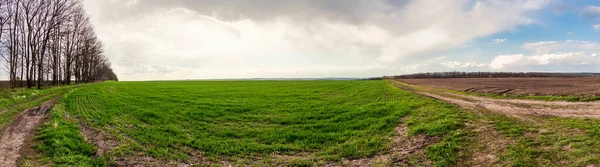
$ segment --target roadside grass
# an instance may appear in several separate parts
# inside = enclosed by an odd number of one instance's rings
[[[42,156],[38,156],[46,159],[36,160],[39,162],[51,162],[53,166],[87,166],[91,167],[108,166],[102,157],[96,159],[95,157],[97,150],[93,144],[87,143],[81,133],[79,125],[76,120],[72,118],[68,118],[63,104],[58,103],[53,108],[49,119],[40,129],[37,133],[35,138],[36,144],[34,147]]]
[[[463,127],[464,120],[468,118],[464,112],[451,105],[399,89],[383,81],[172,81],[166,82],[112,82],[89,85],[73,92],[63,100],[66,113],[74,117],[86,119],[90,125],[116,136],[122,144],[112,151],[107,153],[107,157],[149,155],[156,158],[183,162],[192,161],[195,152],[199,152],[214,163],[259,157],[269,159],[272,154],[289,155],[308,155],[309,159],[291,159],[287,164],[311,165],[317,163],[369,157],[389,150],[391,137],[396,133],[395,128],[402,117],[410,116],[407,122],[410,135],[440,136],[443,140],[426,148],[427,157],[437,166],[452,166],[460,156],[456,153],[466,145],[468,130]],[[63,111],[62,106],[53,111],[53,120],[66,126],[65,131],[75,132],[76,128],[68,126],[69,122],[63,117],[54,115]],[[63,147],[50,144],[45,148],[40,146],[41,151]],[[83,151],[76,154],[91,157],[90,152]],[[44,129],[52,129],[52,125],[45,125]],[[48,157],[56,155],[44,153]]]
[[[11,90],[7,89],[0,89],[0,111],[4,110],[11,106],[18,104],[24,103],[33,99],[41,97],[57,92],[63,91],[69,88],[68,86],[63,86],[61,87],[54,87],[40,90],[34,89],[19,88]]]
[[[44,96],[54,93],[59,94],[64,92],[68,89],[64,88],[59,88],[61,89],[55,89],[44,91],[44,95],[39,95],[39,94],[35,97],[30,98],[29,101],[26,101],[18,105],[14,104],[13,105],[12,107],[7,108],[2,112],[0,112],[0,130],[12,121],[16,119],[20,112],[26,109],[40,105],[42,103],[55,97],[56,96]],[[8,106],[10,105],[5,105]]]
[[[473,136],[469,135],[471,130],[464,127],[464,122],[470,118],[470,113],[462,112],[457,108],[446,103],[434,100],[431,99],[431,103],[425,105],[415,110],[413,110],[408,121],[409,133],[411,135],[417,135],[422,134],[430,136],[442,136],[442,141],[431,145],[426,148],[427,157],[437,166],[452,166],[457,163],[458,159],[463,158],[468,155],[457,154],[459,151],[467,146]]]
[[[579,96],[563,96],[551,95],[541,96],[543,95],[535,96],[528,95],[508,94],[503,94],[505,95],[500,94],[486,93],[472,92],[468,92],[452,90],[443,90],[445,91],[455,93],[470,95],[477,96],[481,96],[493,98],[498,99],[523,99],[532,100],[553,101],[561,101],[576,102],[580,102],[595,101],[600,100],[600,96],[591,96],[587,97]]]
[[[548,119],[538,120],[543,123],[531,128],[534,132],[521,137],[521,141],[519,147],[515,149],[515,152],[527,151],[528,156],[520,162],[525,165],[530,166],[538,165],[553,166],[583,166],[596,165],[600,164],[600,143],[598,134],[600,121],[596,119],[560,118],[550,118]],[[531,159],[534,159],[536,163],[532,163]]]
[[[489,111],[483,108],[478,108],[474,110],[476,114],[466,120],[482,120],[489,123],[499,132],[504,136],[516,142],[507,146],[504,152],[499,155],[495,155],[499,160],[493,164],[500,166],[589,166],[600,165],[600,131],[600,120],[591,118],[570,118],[525,116],[524,118],[517,118]],[[423,91],[440,95],[439,91],[446,91],[439,89],[432,89],[391,81],[396,85],[409,89],[416,89]],[[461,151],[473,150],[477,150],[477,146],[469,145]],[[470,162],[462,162],[467,165]],[[473,139],[469,137],[465,139]]]
[[[600,140],[598,140],[600,128],[600,120],[594,119],[572,118],[559,118],[529,117],[533,122],[519,120],[515,118],[497,114],[488,114],[481,119],[494,120],[493,124],[496,129],[507,137],[514,139],[516,143],[509,146],[505,154],[500,157],[500,161],[510,166],[587,166],[600,164]]]

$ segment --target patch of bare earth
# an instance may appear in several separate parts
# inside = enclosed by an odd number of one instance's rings
[[[97,155],[101,157],[105,153],[114,149],[119,144],[117,140],[113,138],[109,138],[105,136],[105,135],[102,131],[96,130],[89,126],[88,127],[87,123],[83,120],[81,124],[80,122],[81,132],[87,142],[92,143],[97,147]]]
[[[151,156],[142,154],[135,153],[131,155],[119,157],[112,157],[112,164],[110,165],[116,166],[139,167],[185,167],[192,166],[203,163],[187,163],[158,159]],[[120,144],[120,140],[115,137],[100,130],[95,129],[88,125],[85,120],[82,120],[80,124],[82,134],[87,142],[94,144],[98,150],[97,155],[98,157],[103,156],[107,153],[112,151],[116,149]],[[197,162],[208,162],[204,159],[200,160],[196,157],[203,157],[198,154],[195,154],[190,157],[190,161]]]
[[[89,126],[85,120],[82,120],[80,124],[81,129],[81,133],[86,141],[95,145],[97,149],[97,156],[104,156],[104,154],[113,150],[119,145],[119,140],[110,135],[106,135],[103,131],[95,129]],[[142,155],[134,156],[120,157],[114,158],[114,166],[144,167],[147,166],[178,166],[177,164],[173,164],[167,161],[161,161],[150,156]]]
[[[454,104],[467,109],[474,109],[478,107],[481,107],[491,111],[507,114],[522,119],[527,119],[526,116],[557,117],[569,117],[592,118],[600,118],[600,102],[576,102],[554,101],[525,100],[517,99],[496,99],[484,97],[460,94],[448,92],[422,86],[417,86],[391,81],[389,82],[398,87],[421,95],[430,97]]]
[[[499,159],[498,155],[503,154],[507,148],[507,146],[511,145],[515,143],[515,141],[506,137],[500,133],[488,122],[482,122],[480,119],[475,122],[466,123],[468,127],[473,128],[474,133],[476,133],[475,139],[475,143],[477,146],[476,150],[469,150],[473,151],[470,158],[469,162],[470,162],[469,166],[505,166],[509,164],[499,164]]]
[[[184,167],[193,166],[192,164],[188,164],[172,161],[160,160],[150,156],[144,155],[142,156],[137,156],[119,157],[115,159],[115,163],[113,165],[117,166],[138,167]]]
[[[0,166],[5,167],[10,167],[17,166],[19,161],[22,157],[22,149],[27,143],[31,143],[36,129],[43,124],[44,121],[47,117],[47,113],[51,110],[58,98],[53,99],[43,103],[38,107],[31,108],[24,111],[17,117],[19,118],[2,130],[2,135],[0,138]]]
[[[350,166],[354,167],[371,166],[416,166],[414,165],[423,166],[431,166],[433,165],[432,161],[428,160],[425,154],[425,148],[430,145],[441,141],[441,137],[434,137],[423,135],[409,136],[408,129],[405,125],[400,124],[396,129],[397,134],[391,138],[393,142],[391,147],[387,153],[379,153],[372,157],[352,160],[343,160],[342,164],[330,164],[325,166]]]

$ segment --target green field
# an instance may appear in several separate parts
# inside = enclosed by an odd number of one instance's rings
[[[225,162],[236,164],[310,164],[341,163],[346,159],[370,158],[374,155],[389,153],[393,137],[397,135],[395,127],[400,124],[409,125],[409,135],[448,136],[445,140],[429,146],[426,153],[411,155],[415,160],[426,159],[440,165],[455,163],[462,135],[446,135],[456,133],[465,120],[459,114],[459,110],[453,106],[401,90],[383,81],[216,81],[174,82],[112,82],[90,85],[72,90],[53,111],[52,119],[43,127],[38,136],[40,143],[37,148],[46,157],[57,164],[108,164],[115,163],[115,157],[136,157],[148,155],[160,160],[171,160],[179,162],[190,162],[199,161],[197,155],[201,155],[203,164],[221,164]],[[99,158],[95,158],[95,151],[89,149],[84,140],[77,139],[77,126],[81,120],[86,120],[87,124],[117,139],[119,144]],[[66,141],[56,141],[59,137]],[[384,164],[391,162],[377,162]]]
[[[144,165],[176,166],[180,164],[191,164],[198,166],[388,166],[584,166],[600,164],[600,120],[587,118],[565,118],[532,116],[517,118],[481,109],[471,110],[462,110],[453,105],[405,91],[385,81],[163,81],[159,82],[109,82],[49,90],[47,94],[60,93],[64,96],[53,108],[49,119],[37,132],[33,146],[37,154],[25,156],[23,166],[116,166],[132,163]],[[22,106],[10,109],[11,116],[0,117],[0,121],[9,122],[19,110],[39,103],[51,96],[30,100]],[[90,127],[104,138],[99,139],[82,132],[83,127]],[[403,132],[397,129],[408,128]]]

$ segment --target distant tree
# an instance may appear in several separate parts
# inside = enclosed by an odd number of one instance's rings
[[[385,78],[383,77],[372,77],[370,78],[365,78],[360,80],[382,80]]]
[[[539,78],[550,77],[563,77],[561,78],[569,77],[573,77],[588,76],[586,75],[576,74],[554,73],[534,73],[512,72],[459,72],[455,71],[453,72],[435,72],[421,73],[411,74],[392,76],[388,76],[385,78],[404,79],[409,79],[432,78],[528,78],[535,77]]]
[[[98,73],[97,72],[95,80],[98,81],[108,81],[106,80],[118,81],[118,77],[117,76],[113,71],[109,64],[104,64]]]

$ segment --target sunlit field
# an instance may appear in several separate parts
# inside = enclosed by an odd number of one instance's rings
[[[372,157],[377,154],[389,154],[393,136],[398,135],[395,127],[401,124],[402,117],[410,127],[409,135],[445,136],[460,127],[462,118],[458,116],[458,109],[450,105],[396,88],[384,81],[185,81],[173,81],[169,82],[112,82],[90,85],[74,90],[63,99],[63,103],[54,109],[53,120],[68,125],[73,123],[73,117],[79,118],[94,128],[117,140],[118,144],[107,148],[105,163],[110,164],[117,157],[131,157],[150,156],[159,160],[168,160],[193,163],[197,161],[219,164],[223,162],[257,164],[263,163],[308,164],[340,163],[346,159],[356,159]],[[425,156],[439,164],[452,164],[456,157],[456,150],[459,146],[458,140],[449,140],[430,145],[427,154],[415,154],[414,159],[424,159]],[[59,159],[75,155],[56,152],[56,146],[49,146],[53,151],[45,155]],[[78,152],[80,156],[94,157],[95,151],[80,151],[66,144],[64,149]],[[43,135],[55,137],[51,120],[43,129]],[[80,144],[85,147],[85,140],[76,140],[72,145]],[[101,163],[90,157],[88,163]],[[449,138],[461,137],[454,135]],[[67,161],[63,163],[78,163]]]

